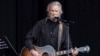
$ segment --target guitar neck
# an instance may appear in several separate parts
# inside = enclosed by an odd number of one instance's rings
[[[71,50],[64,50],[62,51],[58,51],[57,50],[56,55],[62,55],[71,53]]]
[[[87,54],[90,50],[90,47],[88,45],[84,47],[77,48],[79,52],[83,52],[81,53],[87,52]],[[72,53],[72,51],[71,50],[73,49],[70,49],[68,50],[58,51],[57,50],[56,55],[62,55]]]

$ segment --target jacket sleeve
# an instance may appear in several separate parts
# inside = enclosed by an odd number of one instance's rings
[[[36,43],[37,38],[40,31],[41,25],[40,24],[42,23],[38,22],[28,33],[26,36],[25,45],[29,50],[33,48],[34,48],[33,42],[34,43]]]

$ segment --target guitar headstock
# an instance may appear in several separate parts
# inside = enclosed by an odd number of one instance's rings
[[[78,47],[79,52],[86,53],[88,53],[90,51],[90,47],[87,45],[79,48]]]

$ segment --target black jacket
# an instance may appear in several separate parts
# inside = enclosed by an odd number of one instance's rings
[[[53,46],[56,51],[57,49],[58,43],[57,45],[58,41],[58,33],[59,23],[56,23],[52,22],[48,19],[43,19],[38,22],[37,23],[29,32],[26,36],[25,46],[30,49],[34,48],[33,47],[33,44],[38,46],[42,46],[49,45]],[[67,49],[69,45],[69,49],[70,48],[72,47],[71,43],[70,38],[67,37],[69,37],[68,33],[68,29],[69,27],[63,23],[63,31],[61,43],[61,47],[60,50]]]

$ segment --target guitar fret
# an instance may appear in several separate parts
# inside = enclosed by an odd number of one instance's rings
[[[66,54],[66,51],[63,51],[64,54]]]
[[[62,55],[63,53],[61,50],[60,54]]]

